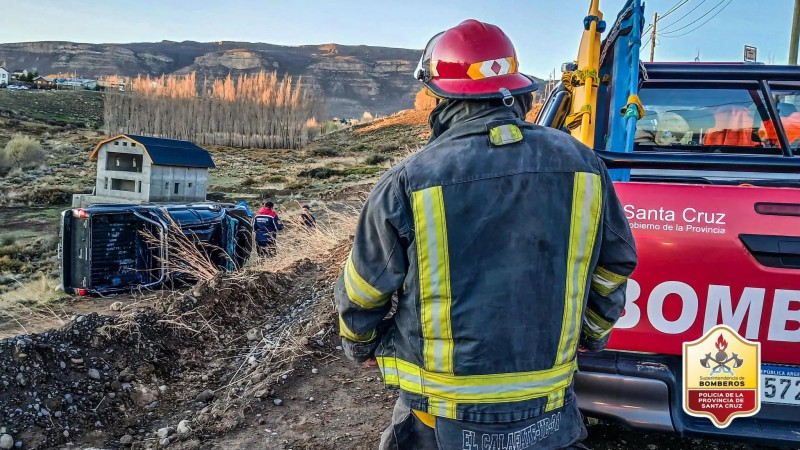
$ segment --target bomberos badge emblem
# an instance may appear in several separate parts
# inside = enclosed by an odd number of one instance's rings
[[[696,417],[709,417],[717,428],[726,428],[734,418],[752,416],[760,411],[760,343],[746,340],[730,327],[723,325],[719,325],[709,330],[700,340],[683,344],[684,399],[683,406],[686,413]]]

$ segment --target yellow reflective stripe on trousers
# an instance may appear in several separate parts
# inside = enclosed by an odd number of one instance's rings
[[[390,298],[390,295],[381,293],[379,290],[371,285],[359,275],[353,263],[351,254],[347,259],[344,272],[344,282],[348,297],[355,304],[365,309],[374,309],[385,305]]]
[[[562,319],[561,335],[554,365],[558,366],[573,361],[582,325],[582,308],[587,286],[587,279],[602,209],[602,189],[600,175],[589,173],[579,172],[574,175],[573,194],[566,276],[564,315]],[[563,395],[558,403],[563,405]]]
[[[339,316],[339,322],[340,336],[345,338],[353,342],[358,343],[369,343],[373,341],[377,338],[377,330],[375,329],[364,335],[360,335],[356,333],[349,329],[341,316]]]
[[[442,187],[433,187],[412,193],[420,287],[420,301],[423,342],[424,367],[431,372],[453,374],[453,341],[451,321],[451,303],[450,274],[446,218]]]
[[[566,389],[559,389],[559,390],[552,392],[548,395],[548,401],[544,411],[548,411],[548,412],[561,407],[564,405],[564,400]]]
[[[574,372],[577,368],[577,364],[574,360],[566,364],[557,366],[551,369],[538,371],[482,375],[467,375],[459,376],[430,372],[409,362],[390,357],[377,357],[386,384],[397,385],[404,391],[428,397],[431,403],[441,402],[446,407],[448,402],[457,403],[504,403],[529,400],[550,395],[553,391],[563,390],[571,384]]]

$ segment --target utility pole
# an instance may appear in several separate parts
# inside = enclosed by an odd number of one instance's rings
[[[654,62],[654,58],[656,43],[657,31],[658,13],[656,12],[654,16],[652,27],[651,43],[651,47],[650,62]],[[800,0],[796,0],[797,3],[800,4]]]
[[[789,65],[797,65],[798,61],[798,39],[800,36],[800,0],[795,0],[792,31],[790,42],[790,48]]]

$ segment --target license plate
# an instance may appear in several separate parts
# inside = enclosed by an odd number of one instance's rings
[[[763,403],[769,403],[800,406],[800,367],[779,366],[769,365],[762,365],[761,370],[762,386],[761,399]]]

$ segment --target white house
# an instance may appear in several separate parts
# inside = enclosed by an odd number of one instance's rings
[[[1,67],[0,68],[0,86],[4,86],[8,85],[10,78],[10,74],[5,68]]]
[[[101,141],[95,148],[90,158],[97,160],[97,175],[94,195],[76,194],[73,199],[73,206],[80,207],[95,203],[141,203],[154,202],[177,203],[205,201],[208,181],[208,169],[215,168],[212,158],[206,150],[190,142],[178,140],[127,134],[123,134]]]

